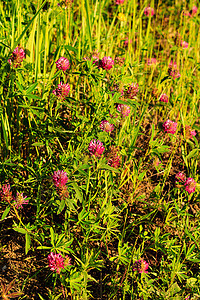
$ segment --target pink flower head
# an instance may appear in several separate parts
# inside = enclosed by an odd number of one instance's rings
[[[103,120],[100,125],[100,128],[104,131],[108,132],[112,132],[114,129],[114,125],[109,123],[107,120]]]
[[[128,47],[129,44],[132,44],[132,39],[130,39],[127,37],[126,36],[124,43],[124,47]]]
[[[198,10],[197,6],[193,6],[192,9],[192,15],[195,15],[196,14]]]
[[[186,177],[184,173],[183,172],[179,172],[175,175],[175,179],[179,182],[185,182],[186,181]]]
[[[154,9],[149,6],[148,8],[147,6],[144,10],[144,14],[147,16],[151,15],[152,17],[154,14]]]
[[[64,57],[60,57],[56,62],[56,67],[60,70],[66,71],[66,70],[70,68],[70,64],[68,59]]]
[[[68,181],[68,177],[66,172],[62,170],[57,170],[59,171],[54,171],[53,176],[52,175],[53,182],[56,187],[64,187]]]
[[[162,102],[168,103],[167,102],[169,101],[169,97],[164,93],[162,95],[161,93],[160,100]]]
[[[98,140],[95,139],[91,141],[88,148],[90,155],[93,155],[97,157],[98,158],[100,158],[103,153],[105,149],[105,146],[104,148],[103,143]]]
[[[13,198],[11,189],[10,184],[6,184],[2,186],[1,189],[2,189],[0,193],[0,196],[3,201],[6,201],[10,204]]]
[[[139,260],[134,262],[133,267],[133,271],[137,271],[139,273],[148,273],[148,269],[149,265],[145,260],[141,259]]]
[[[108,165],[109,165],[114,168],[119,168],[120,166],[121,160],[119,154],[118,156],[119,148],[114,146],[110,146],[109,149],[109,151],[107,155],[108,161]]]
[[[132,99],[136,96],[139,91],[139,85],[137,83],[133,83],[129,85],[127,90],[124,90],[124,97],[126,97],[130,99]]]
[[[49,266],[51,271],[56,271],[56,273],[60,274],[62,268],[63,270],[64,268],[64,259],[60,253],[58,254],[51,252],[48,256],[48,260]]]
[[[196,135],[196,131],[194,130],[190,130],[190,134],[192,139],[194,135],[195,137]]]
[[[183,15],[191,17],[191,15],[189,11],[183,11]]]
[[[16,47],[13,52],[10,58],[9,60],[8,58],[8,62],[11,66],[12,64],[14,68],[16,68],[20,66],[23,60],[26,56],[24,49],[20,47]]]
[[[122,104],[118,104],[117,109],[117,111],[121,113],[123,117],[128,116],[130,112],[130,107],[126,105]]]
[[[25,204],[28,204],[29,200],[27,199],[26,201],[27,196],[23,196],[23,193],[21,193],[21,194],[17,192],[16,198],[13,199],[15,200],[14,203],[17,209],[21,207],[22,208],[24,207],[21,205]]]
[[[68,96],[70,89],[70,87],[68,83],[67,84],[63,84],[61,81],[59,85],[58,83],[58,87],[54,90],[53,91],[52,93],[57,97],[61,99],[63,99]]]
[[[147,65],[151,66],[152,65],[156,65],[157,61],[156,58],[152,58],[147,60]]]
[[[183,41],[181,41],[181,45],[183,49],[189,48],[188,47],[189,44],[187,42]]]
[[[119,5],[124,3],[124,0],[115,0],[115,4]]]
[[[177,123],[172,121],[168,119],[168,120],[163,123],[163,127],[165,132],[173,134],[176,132],[177,128]]]
[[[106,56],[102,58],[103,59],[99,61],[98,66],[103,69],[108,70],[110,70],[114,65],[114,60],[110,57],[108,56],[107,58]]]
[[[178,69],[177,68],[177,63],[172,61],[171,61],[169,65],[168,70],[169,75],[173,77],[173,79],[178,78],[182,75],[180,74]]]
[[[195,192],[196,184],[195,180],[194,179],[189,177],[188,179],[187,177],[187,179],[184,185],[185,185],[185,190],[190,194]]]

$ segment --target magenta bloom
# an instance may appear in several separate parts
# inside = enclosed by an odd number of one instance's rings
[[[130,112],[130,107],[126,105],[122,104],[118,104],[117,109],[117,111],[121,113],[123,117],[128,116]]]
[[[186,177],[184,173],[182,172],[180,172],[175,175],[175,179],[179,182],[185,182],[186,181]]]
[[[171,61],[169,65],[168,70],[169,75],[173,77],[173,79],[178,78],[182,75],[180,74],[178,69],[177,68],[177,63],[172,61]]]
[[[108,161],[108,165],[109,165],[114,168],[119,168],[120,164],[120,157],[116,154],[114,155],[111,157],[111,155]]]
[[[124,47],[128,47],[129,44],[132,44],[132,39],[130,39],[127,37],[126,36],[124,43]]]
[[[124,0],[115,0],[115,4],[119,5],[124,3]]]
[[[157,61],[156,58],[150,58],[152,59],[147,59],[147,65],[151,66],[152,65],[156,65]]]
[[[109,123],[107,120],[103,120],[100,125],[100,128],[104,131],[108,132],[112,132],[114,129],[114,125]]]
[[[57,170],[59,171],[54,171],[52,178],[55,186],[58,187],[64,187],[68,181],[68,177],[66,172],[62,170]]]
[[[21,194],[17,192],[17,195],[15,199],[14,197],[14,203],[17,209],[21,207],[22,208],[24,207],[21,205],[25,204],[28,204],[29,200],[27,199],[26,201],[27,196],[23,196],[23,193],[21,193]]]
[[[16,68],[20,66],[23,60],[26,56],[24,49],[20,47],[16,47],[13,52],[10,58],[9,60],[8,58],[8,62],[12,67],[12,64],[14,68]]]
[[[126,97],[130,99],[132,99],[136,96],[139,91],[139,85],[137,83],[133,83],[129,85],[127,90],[124,90],[124,97]]]
[[[99,61],[98,66],[103,69],[108,70],[110,70],[114,65],[114,60],[110,57],[108,56],[107,58],[106,56],[102,58],[103,59]]]
[[[163,127],[165,132],[173,134],[176,132],[177,128],[177,123],[169,120],[169,119],[163,123]]]
[[[160,100],[162,102],[163,102],[167,103],[169,99],[169,98],[164,92],[162,95],[161,93]]]
[[[60,57],[56,62],[56,67],[60,70],[66,71],[66,70],[70,68],[70,64],[68,59],[64,57]]]
[[[1,187],[2,190],[0,192],[0,196],[3,201],[6,201],[10,204],[13,199],[12,193],[11,189],[10,184],[6,184]]]
[[[188,179],[187,177],[187,179],[184,185],[185,185],[185,190],[190,194],[195,192],[196,184],[195,180],[194,179],[189,177]]]
[[[194,135],[195,137],[196,135],[196,131],[194,130],[190,130],[190,134],[192,139]]]
[[[147,16],[151,15],[152,17],[154,14],[154,9],[149,6],[148,8],[147,6],[144,10],[144,14]]]
[[[58,83],[58,87],[54,90],[53,91],[52,93],[57,97],[61,99],[63,99],[68,96],[70,89],[70,87],[68,83],[67,84],[63,84],[61,81],[59,85]]]
[[[58,254],[51,252],[48,256],[48,260],[49,266],[51,271],[56,271],[56,273],[60,274],[62,268],[63,270],[64,268],[64,259],[60,253]]]
[[[133,271],[137,271],[139,273],[148,273],[148,270],[147,272],[149,265],[145,260],[141,259],[139,260],[134,262],[133,267]]]
[[[195,6],[193,6],[192,9],[192,15],[195,15],[197,12],[198,8]]]
[[[188,47],[189,44],[187,42],[183,41],[181,41],[181,45],[183,49],[189,48]]]
[[[97,157],[98,158],[100,158],[103,153],[105,149],[105,146],[104,148],[103,143],[98,140],[95,139],[91,141],[88,148],[90,155],[93,155]]]

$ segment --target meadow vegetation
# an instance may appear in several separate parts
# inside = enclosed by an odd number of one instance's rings
[[[199,272],[200,254],[200,201],[199,190],[200,156],[199,136],[200,127],[199,82],[200,58],[199,3],[194,1],[162,0],[139,1],[133,0],[82,0],[46,1],[9,0],[0,2],[1,25],[0,34],[0,154],[0,266],[1,296],[3,300],[14,298],[23,299],[55,300],[60,299],[134,300],[160,299],[167,300],[200,299],[200,276]]]

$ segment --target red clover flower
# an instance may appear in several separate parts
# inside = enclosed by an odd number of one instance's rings
[[[169,97],[164,93],[162,95],[161,93],[160,100],[162,102],[168,103],[167,102],[169,101]]]
[[[100,158],[103,153],[105,149],[105,146],[104,148],[103,143],[98,140],[94,139],[95,140],[91,140],[91,141],[88,148],[90,155],[93,155],[97,157],[98,158]]]
[[[151,15],[152,17],[154,14],[154,9],[149,6],[148,8],[147,6],[144,10],[144,14],[147,16]]]
[[[177,63],[172,61],[171,61],[169,65],[168,70],[169,75],[173,77],[173,79],[178,78],[182,75],[180,74],[178,69],[177,68]]]
[[[63,270],[64,268],[64,259],[60,253],[58,254],[51,252],[48,256],[48,260],[49,266],[51,271],[56,271],[56,273],[60,274],[62,268]]]
[[[62,170],[57,170],[59,171],[54,171],[52,178],[55,186],[57,187],[61,187],[65,186],[68,181],[68,177],[66,172]]]
[[[68,59],[64,57],[60,57],[56,62],[56,67],[60,70],[66,71],[66,70],[70,68],[70,64]]]
[[[132,44],[132,39],[130,39],[127,37],[126,36],[124,43],[124,47],[128,47],[129,44]]]
[[[185,185],[185,190],[190,194],[195,192],[196,184],[195,180],[192,178],[191,177],[187,178],[187,179],[184,185]]]
[[[188,47],[189,44],[185,41],[181,41],[181,45],[183,49],[189,48]]]
[[[133,83],[129,85],[127,90],[124,90],[124,97],[126,97],[130,99],[132,99],[136,96],[139,91],[139,85],[137,83]]]
[[[191,129],[192,128],[188,125],[186,125],[185,128],[185,133],[186,139],[193,139],[194,136],[196,136],[196,131]]]
[[[180,183],[181,182],[185,183],[186,179],[186,175],[182,172],[178,172],[175,176],[175,179]]]
[[[13,52],[10,58],[9,60],[8,58],[8,62],[12,67],[12,64],[14,68],[16,68],[20,66],[23,60],[26,56],[24,49],[20,47],[16,47]]]
[[[14,198],[15,203],[14,201],[14,203],[17,209],[21,207],[22,208],[24,207],[21,205],[25,204],[28,204],[29,200],[27,199],[26,201],[27,196],[23,196],[23,193],[19,193],[17,192],[16,198]]]
[[[114,125],[109,123],[107,120],[103,120],[100,125],[100,128],[104,131],[108,132],[112,132],[114,129]]]
[[[124,0],[115,0],[115,4],[119,5],[124,3]]]
[[[163,127],[165,132],[173,134],[176,132],[177,128],[177,123],[172,121],[168,119],[168,120],[163,123]]]
[[[141,259],[139,260],[134,262],[133,267],[133,271],[137,271],[139,273],[148,273],[148,270],[147,272],[149,265],[145,260]]]
[[[119,150],[118,147],[112,146],[110,146],[109,152],[107,157],[108,159],[108,165],[109,165],[114,168],[119,168],[120,166],[121,161],[119,156],[118,153]]]
[[[110,56],[106,57],[106,56],[102,58],[103,59],[96,63],[98,65],[98,67],[106,70],[110,70],[114,65],[114,61]]]
[[[63,84],[61,81],[59,85],[58,83],[58,87],[54,90],[53,91],[52,93],[57,97],[61,99],[63,99],[68,96],[70,89],[70,87],[68,83],[67,84]]]
[[[117,109],[117,111],[121,113],[123,117],[125,117],[129,115],[130,111],[130,107],[126,105],[122,104],[118,104]]]
[[[10,204],[13,199],[12,193],[11,189],[10,184],[5,184],[1,187],[2,191],[0,192],[0,196],[3,201],[6,201]]]
[[[156,58],[150,58],[152,59],[147,59],[147,65],[149,66],[156,65],[157,61]]]

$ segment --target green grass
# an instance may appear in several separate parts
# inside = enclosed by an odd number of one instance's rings
[[[2,282],[7,284],[16,278],[12,292],[20,290],[23,294],[19,299],[159,299],[193,299],[200,298],[199,255],[200,232],[199,223],[199,128],[199,49],[200,45],[199,12],[191,17],[183,15],[183,11],[192,9],[193,3],[174,1],[151,1],[150,5],[156,13],[150,18],[144,15],[144,9],[150,2],[125,1],[123,5],[116,5],[115,1],[93,0],[75,1],[66,8],[55,1],[19,1],[13,0],[0,3],[1,20],[0,41],[0,96],[1,186],[0,223],[2,268],[6,264],[7,270],[1,273]],[[61,270],[60,274],[50,270],[47,258],[51,251],[71,258],[71,264]],[[92,55],[98,52],[100,61],[105,56],[124,59],[122,65],[116,62],[110,70],[99,69],[93,62]],[[11,185],[12,196],[16,197],[17,192],[27,197],[29,203],[20,208],[15,207],[15,199],[10,200],[2,194],[5,183]],[[183,183],[176,184],[175,176],[180,171],[197,182],[195,192],[188,194]],[[17,45],[25,49],[26,57],[18,68],[9,65],[8,61]],[[69,179],[64,190],[55,187],[52,178],[53,172],[60,170],[65,171]],[[105,150],[100,157],[91,156],[88,149],[90,141],[95,139],[103,142]],[[62,100],[52,93],[61,82],[70,84],[70,93]],[[142,258],[149,264],[148,273],[133,272],[133,264]],[[171,60],[176,61],[181,77],[173,79],[169,74],[168,66]],[[70,70],[58,70],[55,63],[62,55],[70,61]],[[163,123],[168,119],[178,123],[175,135],[164,131]],[[139,83],[139,92],[132,98],[128,98],[126,91],[132,83]],[[109,133],[100,129],[101,120],[107,120],[114,125],[114,131]],[[117,111],[118,104],[127,104],[131,113],[124,117]],[[114,152],[120,159],[120,167],[114,167],[108,163]],[[166,93],[170,99],[168,103],[160,102],[161,93]],[[196,131],[196,136],[188,135],[187,126]],[[156,58],[157,64],[148,65],[146,60]],[[189,43],[187,50],[180,46],[181,40]],[[118,13],[124,13],[125,21],[120,21]],[[128,47],[123,44],[127,37],[129,41]],[[10,261],[6,260],[11,246]],[[17,254],[18,263],[14,262]]]

